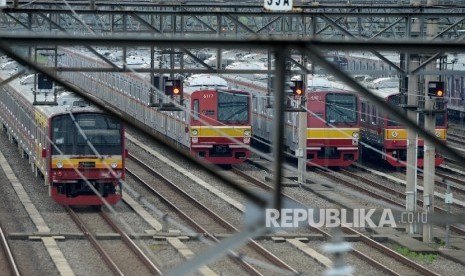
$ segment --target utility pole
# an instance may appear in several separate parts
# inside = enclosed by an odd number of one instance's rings
[[[435,147],[433,143],[425,140],[424,143],[424,177],[423,206],[423,211],[430,215],[432,215],[434,208],[434,187],[435,165]],[[437,76],[425,76],[425,84],[426,86],[424,90],[425,104],[425,126],[424,124],[425,130],[435,134],[435,118],[433,110],[434,104],[434,99],[428,96],[428,85],[429,81],[435,81]],[[432,39],[437,34],[437,18],[427,18],[426,40]],[[423,242],[428,243],[432,242],[432,223],[428,223],[423,225]],[[426,70],[435,71],[437,70],[435,61],[431,61],[431,63],[426,66]],[[427,0],[427,6],[437,5],[437,0]]]
[[[406,211],[410,213],[416,212],[417,184],[417,167],[418,145],[418,136],[416,132],[410,129],[407,131],[407,157],[406,180]],[[413,121],[418,122],[418,115],[417,111],[418,105],[418,96],[419,86],[418,88],[419,79],[418,75],[408,75],[407,104],[407,117]],[[410,54],[405,54],[406,71],[408,71],[419,66],[419,62],[418,56]],[[418,37],[420,29],[419,21],[415,19],[415,22],[411,21],[409,23],[410,38]],[[415,226],[412,222],[407,230],[409,234],[413,234],[417,231]],[[419,0],[411,0],[411,4],[414,5],[418,4]]]
[[[416,212],[417,186],[417,167],[418,145],[418,134],[413,130],[408,128],[407,135],[407,157],[406,180],[406,212]],[[407,112],[407,117],[414,122],[418,122],[418,115],[417,111],[418,103],[418,85],[419,79],[417,75],[409,75],[408,79]],[[418,57],[407,54],[407,61],[409,64],[409,69],[417,67],[419,63]],[[408,232],[413,235],[416,231],[414,224],[410,224]]]

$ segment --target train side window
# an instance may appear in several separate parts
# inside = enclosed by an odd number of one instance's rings
[[[369,124],[371,119],[370,117],[371,115],[370,111],[371,107],[370,109],[371,106],[368,104],[367,103],[366,109],[366,113],[365,113],[367,117],[366,120]]]
[[[364,122],[366,121],[366,103],[361,103],[361,121]]]
[[[193,101],[193,120],[199,120],[199,100],[197,99]]]
[[[38,142],[40,142],[41,130],[40,123],[37,119],[36,122],[36,138]]]
[[[376,110],[377,111],[375,106],[373,106],[372,109],[371,123],[373,124],[377,124],[378,122],[377,118],[377,114]]]

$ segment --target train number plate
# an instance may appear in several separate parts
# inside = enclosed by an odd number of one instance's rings
[[[84,168],[91,168],[95,167],[95,162],[79,162],[79,167]]]

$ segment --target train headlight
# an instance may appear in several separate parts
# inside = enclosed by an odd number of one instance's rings
[[[198,134],[198,130],[195,129],[191,131],[191,135],[193,136],[197,136]]]
[[[63,163],[59,161],[56,163],[57,168],[61,168],[59,169],[63,168]]]
[[[111,168],[115,169],[116,167],[117,169],[117,163],[116,162],[112,162],[111,164]]]
[[[394,132],[391,132],[391,136],[394,138],[395,138],[399,135],[398,134],[396,131],[392,131]]]
[[[352,134],[353,138],[358,139],[359,137],[359,133],[357,132],[353,132]]]
[[[246,137],[250,137],[251,135],[251,131],[249,130],[245,130],[244,133],[245,138]]]
[[[436,130],[435,135],[437,138],[441,138],[441,134],[438,130],[437,132]]]

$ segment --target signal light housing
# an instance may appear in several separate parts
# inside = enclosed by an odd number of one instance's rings
[[[37,88],[40,89],[52,89],[53,87],[53,82],[52,80],[48,78],[48,76],[42,73],[38,73],[37,76]]]
[[[293,82],[293,86],[291,87],[292,93],[292,95],[296,97],[300,97],[305,95],[305,91],[303,81],[301,80],[295,80],[291,82]]]
[[[430,81],[428,84],[428,96],[435,97],[444,97],[445,93],[444,86],[444,82],[442,81]]]
[[[180,79],[176,79],[175,81],[174,79],[173,91],[172,89],[173,93],[173,96],[179,96],[183,93],[183,89],[181,80]]]
[[[180,79],[167,79],[165,82],[165,95],[170,96],[183,96],[183,90],[182,83]]]

